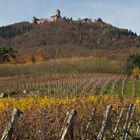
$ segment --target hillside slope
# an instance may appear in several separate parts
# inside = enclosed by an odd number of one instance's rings
[[[72,55],[71,53],[88,55],[89,54],[95,49],[109,51],[121,49],[140,48],[140,37],[136,34],[131,31],[129,31],[126,29],[121,29],[114,27],[111,25],[104,22],[100,19],[97,20],[93,22],[86,23],[79,21],[71,21],[67,20],[51,23],[39,25],[33,25],[27,22],[20,23],[0,28],[0,37],[1,37],[0,41],[1,45],[5,44],[9,46],[11,46],[20,51],[25,53],[25,51],[30,50],[32,51],[34,48],[43,47],[48,53],[49,57],[51,57],[55,55],[58,55],[58,57],[64,57],[68,55]],[[4,36],[1,31],[6,34],[7,33],[8,34]],[[61,50],[62,52],[63,50],[63,56],[62,54]],[[59,56],[59,52],[60,54],[62,56]]]

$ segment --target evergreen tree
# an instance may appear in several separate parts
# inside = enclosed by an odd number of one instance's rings
[[[0,47],[0,63],[9,63],[11,58],[16,59],[16,57],[17,51],[13,50],[13,48],[7,47],[3,46],[5,47]]]

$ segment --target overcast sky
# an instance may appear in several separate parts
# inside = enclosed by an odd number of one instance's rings
[[[139,35],[140,33],[140,0],[0,0],[0,26],[5,25],[11,24],[16,22],[25,21],[31,21],[33,16],[35,16],[39,18],[47,18],[54,14],[56,9],[60,9],[61,11],[62,16],[71,17],[73,17],[73,19],[76,19],[80,17],[83,18],[88,17],[93,19],[97,19],[99,17],[103,19],[106,22],[118,27],[122,28],[126,28],[135,32]]]

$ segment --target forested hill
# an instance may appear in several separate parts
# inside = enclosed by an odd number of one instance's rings
[[[5,26],[0,27],[0,38],[9,39],[10,39],[23,34],[30,31],[30,29],[31,31],[33,27],[31,26],[33,25],[28,22],[19,22],[21,23],[16,23],[11,25]]]
[[[60,45],[64,47],[71,46],[76,46],[89,49],[95,48],[102,49],[110,50],[113,49],[125,48],[136,47],[140,47],[140,38],[137,34],[127,30],[128,29],[120,29],[104,22],[100,19],[97,20],[93,22],[72,21],[73,20],[64,20],[57,22],[39,25],[33,25],[27,22],[23,22],[3,27],[0,27],[0,45],[6,44],[6,45],[17,48],[30,48],[44,46],[53,46]]]

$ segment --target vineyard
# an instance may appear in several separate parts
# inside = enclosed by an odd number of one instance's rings
[[[8,96],[12,95],[12,93],[19,97],[20,96],[29,96],[33,94],[34,95],[44,96],[44,95],[52,97],[74,97],[94,95],[117,95],[123,97],[131,97],[140,96],[140,90],[139,83],[140,85],[140,80],[136,80],[132,78],[128,78],[124,76],[119,75],[103,74],[50,74],[50,75],[29,77],[29,76],[24,77],[4,78],[0,79],[0,92],[3,93],[7,93]]]
[[[121,75],[105,74],[49,74],[42,76],[29,76],[2,78],[0,80],[0,92],[3,93],[3,98],[0,99],[0,139],[5,140],[5,135],[9,130],[11,134],[11,139],[18,140],[28,139],[29,140],[91,140],[110,140],[132,140],[140,140],[140,80],[125,76]],[[12,118],[15,117],[16,119]]]

